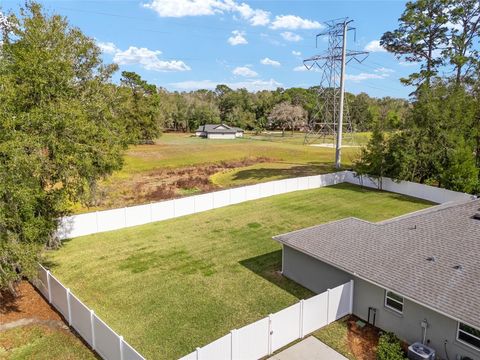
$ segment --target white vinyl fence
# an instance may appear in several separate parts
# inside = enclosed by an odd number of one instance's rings
[[[239,329],[233,330],[228,334],[201,348],[198,348],[193,352],[181,358],[180,360],[256,360],[271,354],[282,347],[347,315],[352,313],[353,299],[353,279],[351,281],[306,300],[301,301],[289,307],[258,321]]]
[[[179,217],[256,199],[302,190],[314,189],[346,182],[377,189],[377,184],[367,176],[356,177],[354,172],[348,171],[343,171],[330,174],[293,178],[257,184],[165,201],[148,204],[76,215],[63,218],[58,233],[59,237],[63,239],[120,229]],[[394,192],[427,200],[437,203],[470,199],[471,195],[466,194],[421,184],[403,181],[399,183],[384,177],[383,184],[383,190]]]
[[[39,265],[38,278],[35,285],[48,300],[64,317],[68,322],[93,349],[105,360],[146,360],[120,336],[99,318],[94,312],[85,305],[65,287],[47,270],[43,266]]]

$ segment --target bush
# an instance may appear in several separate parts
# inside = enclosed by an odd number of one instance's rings
[[[386,332],[380,336],[378,345],[377,350],[377,360],[403,360],[407,359],[403,350],[402,349],[400,340],[391,332]]]

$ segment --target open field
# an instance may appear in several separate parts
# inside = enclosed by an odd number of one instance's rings
[[[303,145],[304,133],[287,134],[284,138],[278,134],[264,135],[247,135],[244,139],[226,140],[210,140],[198,138],[189,134],[166,133],[153,145],[141,145],[132,147],[126,152],[124,168],[99,184],[95,199],[89,208],[77,206],[73,211],[82,212],[112,208],[151,202],[201,192],[209,191],[222,187],[229,187],[268,181],[276,179],[325,173],[334,170],[334,149]],[[348,167],[359,154],[359,148],[345,148],[343,152],[344,165]],[[369,133],[355,134],[356,144],[363,144],[368,139]]]
[[[60,250],[49,253],[51,268],[56,276],[130,343],[149,359],[174,359],[214,340],[234,328],[240,327],[294,303],[299,299],[311,296],[310,292],[280,275],[281,259],[280,245],[270,239],[273,235],[353,215],[374,222],[430,206],[427,202],[395,194],[363,189],[346,183],[331,187],[290,193],[142,226],[69,240]]]

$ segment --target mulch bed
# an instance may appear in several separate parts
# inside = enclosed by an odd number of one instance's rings
[[[347,325],[349,330],[348,335],[348,344],[352,352],[357,360],[376,360],[376,351],[381,330],[368,324],[363,327],[359,327],[357,324],[358,318],[354,316],[350,316],[347,321]]]
[[[16,286],[17,296],[15,297],[7,292],[0,293],[0,324],[4,324],[23,319],[53,320],[62,321],[61,317],[35,289],[31,284],[26,281],[22,281]]]

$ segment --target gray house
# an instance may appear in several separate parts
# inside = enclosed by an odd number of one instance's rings
[[[354,218],[349,218],[273,237],[283,245],[282,272],[287,277],[318,293],[354,279],[353,314],[385,330],[394,332],[398,337],[409,343],[420,341],[435,349],[438,358],[454,360],[480,358],[480,199],[463,203],[441,205],[379,223],[373,223]]]
[[[204,137],[210,139],[234,139],[239,137],[243,137],[244,130],[236,127],[229,126],[225,124],[206,124],[201,126],[196,130],[195,134],[199,137]]]

